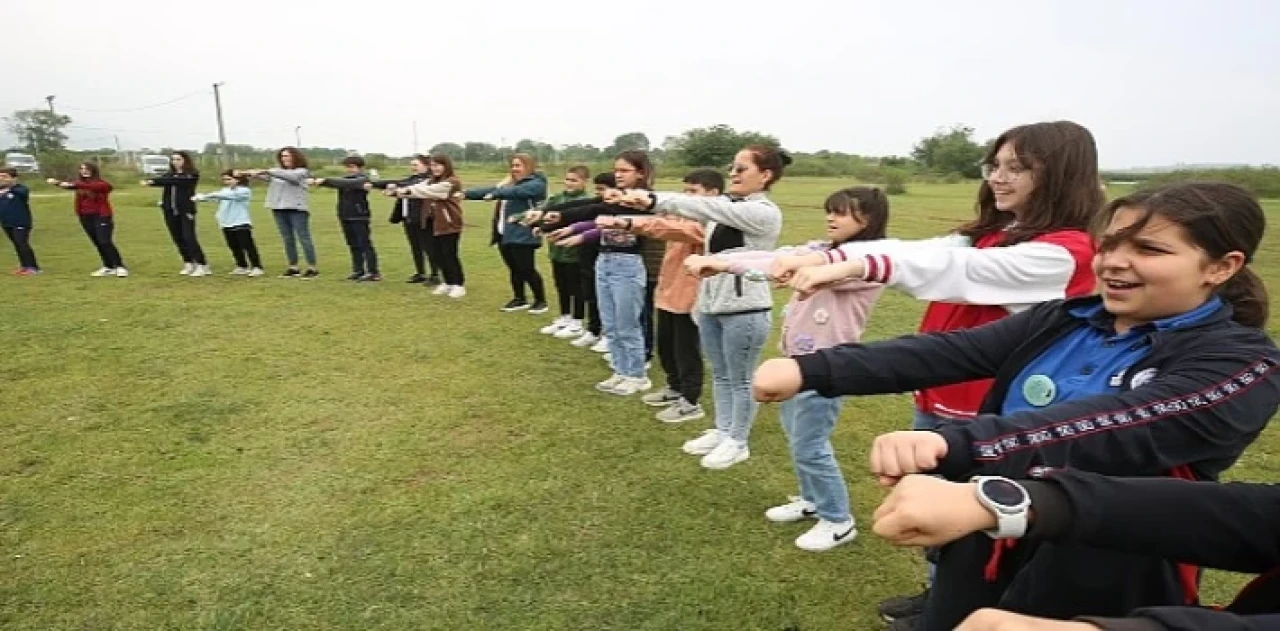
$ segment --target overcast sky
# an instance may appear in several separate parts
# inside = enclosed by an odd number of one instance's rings
[[[605,147],[621,132],[644,131],[654,143],[692,127],[721,123],[775,135],[794,151],[829,149],[868,155],[906,155],[919,138],[942,126],[966,122],[985,140],[1016,124],[1066,117],[1094,131],[1105,167],[1199,163],[1280,163],[1280,2],[1272,0],[1035,0],[980,2],[969,0],[646,0],[642,2],[447,0],[333,2],[167,2],[61,0],[53,3],[8,2],[2,15],[7,62],[0,112],[39,106],[53,93],[58,110],[75,118],[71,144],[79,149],[112,146],[117,135],[125,148],[170,146],[198,148],[217,137],[210,84],[222,80],[228,142],[274,147],[293,143],[296,125],[305,144],[401,154],[412,152],[414,120],[422,151],[441,141],[513,142],[526,137],[556,144],[587,143]],[[194,93],[167,106],[145,107]]]

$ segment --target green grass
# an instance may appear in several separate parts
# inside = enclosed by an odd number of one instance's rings
[[[498,255],[486,248],[488,204],[467,204],[471,227],[462,240],[470,294],[458,303],[399,282],[411,272],[401,229],[378,221],[374,235],[389,281],[375,286],[345,283],[347,256],[327,192],[314,195],[314,222],[323,275],[319,281],[229,278],[230,259],[206,206],[200,217],[202,242],[218,274],[210,279],[184,279],[150,190],[126,189],[116,196],[119,245],[135,276],[126,280],[88,278],[98,260],[74,219],[69,198],[37,186],[35,246],[47,273],[35,278],[0,277],[0,393],[0,627],[8,629],[403,629],[407,628],[564,629],[877,629],[873,606],[880,598],[916,588],[923,572],[918,554],[891,548],[869,533],[869,516],[883,494],[865,472],[866,447],[876,434],[906,426],[911,408],[908,396],[871,397],[849,402],[834,439],[865,531],[854,544],[825,555],[802,553],[791,542],[806,526],[768,524],[761,511],[792,493],[795,484],[774,407],[765,407],[757,424],[751,461],[725,472],[706,472],[678,446],[705,425],[663,427],[640,402],[599,395],[590,386],[607,373],[599,357],[535,333],[548,318],[497,312],[509,295]],[[935,236],[971,214],[972,185],[918,185],[894,201],[892,235]],[[780,184],[776,197],[787,211],[785,243],[821,235],[820,201],[843,181],[797,178]],[[890,292],[877,309],[868,335],[874,339],[912,331],[923,306]],[[1270,431],[1232,472],[1238,479],[1275,480],[1280,440]],[[273,274],[282,268],[281,247],[268,214],[255,208],[258,242]],[[1280,239],[1273,230],[1257,260],[1262,278],[1280,278]],[[1210,594],[1220,601],[1240,582],[1238,576],[1213,575]],[[13,265],[11,250],[2,245],[0,264]],[[1268,204],[1273,224],[1280,220],[1280,204]]]

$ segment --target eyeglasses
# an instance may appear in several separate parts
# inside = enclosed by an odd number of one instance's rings
[[[1004,180],[1010,182],[1017,181],[1023,174],[1027,172],[1026,168],[1017,164],[1008,164],[1003,166],[985,163],[980,166],[981,175],[984,180],[990,180],[997,179],[1003,174]]]
[[[749,168],[748,166],[744,165],[735,164],[728,167],[728,172],[733,175],[739,175],[745,173]]]

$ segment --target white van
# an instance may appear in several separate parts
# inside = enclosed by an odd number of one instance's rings
[[[165,173],[169,170],[170,160],[168,156],[149,154],[141,156],[138,163],[140,172],[145,175],[151,176],[158,175]]]
[[[6,153],[4,157],[4,167],[18,170],[19,172],[34,173],[40,170],[39,165],[35,157],[29,154],[17,153]]]

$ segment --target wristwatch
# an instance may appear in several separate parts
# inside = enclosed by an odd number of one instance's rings
[[[983,531],[994,539],[1019,538],[1025,534],[1028,526],[1028,514],[1031,503],[1029,494],[1020,484],[1007,478],[995,476],[976,476],[972,480],[975,484],[976,497],[981,504],[995,515],[997,522],[997,528]]]

